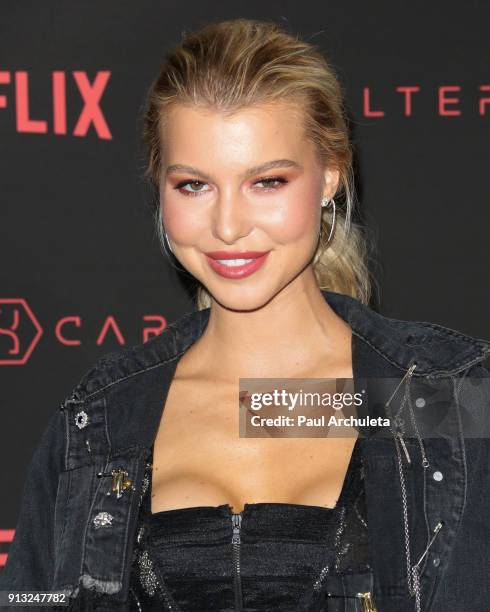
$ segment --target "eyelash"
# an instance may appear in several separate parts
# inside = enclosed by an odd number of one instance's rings
[[[207,184],[197,180],[186,180],[177,184],[175,188],[177,190],[185,196],[189,196],[193,197],[198,196],[204,191],[195,191],[195,192],[184,190],[183,187],[189,184],[194,183],[199,183],[202,185]],[[275,181],[284,184],[288,183],[287,179],[281,177],[275,176],[273,177],[263,177],[257,180],[254,184],[262,182],[273,182]],[[265,188],[261,188],[261,190],[266,191],[274,191],[281,187],[276,186],[275,187]]]

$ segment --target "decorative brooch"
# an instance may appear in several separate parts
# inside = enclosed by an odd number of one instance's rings
[[[114,517],[110,514],[104,511],[97,514],[93,520],[96,529],[103,527],[108,527],[112,526],[112,521]]]
[[[76,426],[80,429],[82,429],[87,426],[88,422],[88,414],[83,410],[82,410],[76,414],[75,419]]]
[[[118,468],[106,473],[100,471],[97,475],[97,477],[112,477],[112,485],[111,490],[108,491],[107,495],[111,495],[111,492],[116,492],[116,497],[119,499],[124,491],[128,489],[134,489],[132,482],[128,477],[128,471]]]

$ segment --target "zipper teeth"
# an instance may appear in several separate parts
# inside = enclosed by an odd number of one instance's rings
[[[238,612],[242,612],[243,608],[240,563],[240,549],[241,537],[240,537],[242,517],[242,513],[232,513],[231,517],[233,530],[232,542],[233,558],[234,583],[235,603],[235,610]]]

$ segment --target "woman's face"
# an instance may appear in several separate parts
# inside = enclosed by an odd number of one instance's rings
[[[162,173],[160,179],[160,202],[165,229],[173,251],[183,267],[199,280],[218,303],[230,309],[247,310],[257,308],[266,303],[307,268],[316,249],[321,219],[321,197],[334,195],[338,179],[338,171],[318,167],[313,146],[304,136],[301,117],[296,107],[280,103],[258,106],[241,111],[230,117],[216,111],[209,111],[178,105],[171,109],[162,139]],[[236,259],[252,259],[251,263],[230,260],[228,265],[218,262],[227,256]]]

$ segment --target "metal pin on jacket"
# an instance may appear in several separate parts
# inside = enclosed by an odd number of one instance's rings
[[[132,482],[128,477],[128,472],[120,468],[112,470],[111,472],[99,472],[96,477],[106,477],[111,476],[113,480],[111,490],[106,494],[110,496],[111,492],[116,492],[116,497],[119,499],[124,491],[130,488],[134,490],[134,486]]]

